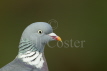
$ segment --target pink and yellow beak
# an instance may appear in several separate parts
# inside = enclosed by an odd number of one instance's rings
[[[62,42],[61,38],[54,33],[50,33],[49,36],[50,36],[54,39],[58,41],[61,41]]]
[[[60,37],[58,36],[56,36],[56,40],[61,41],[62,41]]]

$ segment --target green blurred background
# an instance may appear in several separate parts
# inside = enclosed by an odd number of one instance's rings
[[[45,50],[45,54],[49,68],[50,71],[107,71],[107,46],[106,42],[107,36],[107,11],[107,4],[106,0],[64,0],[38,0],[0,0],[0,68],[2,67],[11,61],[15,58],[18,52],[18,46],[21,35],[26,26],[34,22],[47,22],[52,19],[55,19],[58,23],[58,27],[54,32],[60,36],[63,40],[63,41],[72,39],[73,40],[83,40],[87,41],[84,43],[84,48],[63,48],[65,47],[59,48],[58,47],[52,48],[46,47]]]

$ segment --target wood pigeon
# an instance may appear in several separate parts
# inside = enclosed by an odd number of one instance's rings
[[[18,54],[14,60],[0,69],[0,71],[48,71],[48,68],[47,63],[45,59],[44,52],[44,48],[46,44],[50,41],[56,40],[61,41],[61,38],[54,33],[53,32],[51,25],[45,22],[36,22],[31,24],[24,30],[24,33],[23,31],[22,36],[20,40],[19,46],[19,50]]]

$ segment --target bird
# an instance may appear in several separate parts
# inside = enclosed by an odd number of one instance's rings
[[[0,68],[0,71],[49,71],[46,59],[45,60],[44,50],[45,46],[48,42],[56,40],[57,41],[62,41],[61,38],[54,33],[51,25],[45,22],[35,22],[26,27],[22,34],[19,44],[18,48],[19,48],[18,54],[13,61],[12,61],[6,65],[4,67]]]

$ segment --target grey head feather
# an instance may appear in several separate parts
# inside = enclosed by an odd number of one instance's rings
[[[23,47],[22,51],[23,50],[25,45],[25,47],[29,46],[27,47],[31,46],[29,47],[37,47],[34,49],[32,48],[33,52],[35,50],[40,50],[38,51],[43,52],[45,44],[48,42],[53,40],[48,34],[52,33],[53,31],[51,25],[45,22],[37,22],[30,24],[24,31],[22,34],[22,36],[20,42],[19,48],[21,49],[21,47]],[[38,31],[41,31],[43,33],[38,33]]]
[[[51,38],[46,35],[53,32],[51,25],[45,22],[36,22],[31,24],[24,30],[24,31],[22,35],[22,36],[23,39],[27,39],[32,40],[35,44],[36,41],[40,41],[37,39],[40,39],[40,37],[43,42],[41,43],[43,43],[48,39],[49,39]],[[43,32],[40,34],[38,34],[39,29],[40,30]],[[45,39],[44,40],[44,38],[45,38]]]

